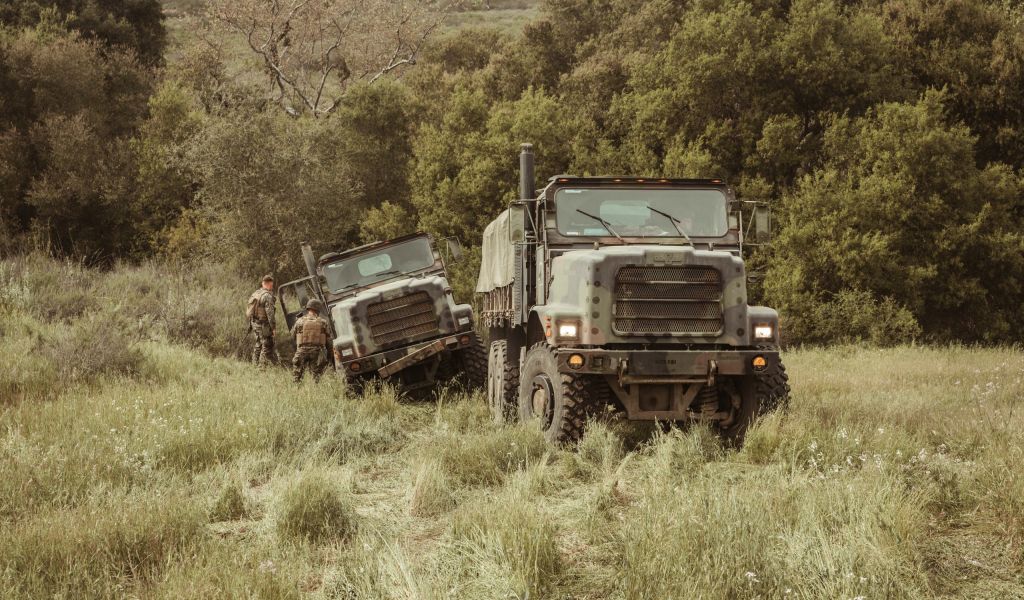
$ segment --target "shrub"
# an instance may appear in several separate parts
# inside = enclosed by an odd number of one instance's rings
[[[105,376],[130,376],[138,374],[146,357],[139,346],[137,327],[115,313],[111,314],[90,313],[75,321],[70,325],[60,329],[51,337],[43,341],[40,354],[55,365],[59,384],[65,386],[80,382],[92,381]]]
[[[355,532],[356,526],[355,515],[347,500],[342,496],[334,485],[324,477],[319,475],[306,475],[286,491],[282,499],[277,525],[278,532],[284,537],[299,540],[315,542],[336,539],[347,539]]]

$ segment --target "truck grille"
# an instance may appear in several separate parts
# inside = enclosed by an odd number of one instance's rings
[[[614,314],[614,330],[619,335],[719,335],[723,329],[722,284],[721,274],[716,268],[704,266],[655,267],[627,266],[619,269],[616,279]]]
[[[367,316],[372,339],[377,345],[382,347],[401,341],[409,341],[440,332],[438,318],[433,302],[427,292],[418,292],[390,300],[379,302],[368,307]]]

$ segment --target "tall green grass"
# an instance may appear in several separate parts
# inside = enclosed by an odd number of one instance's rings
[[[22,269],[0,292],[0,394],[0,597],[151,598],[876,598],[1024,598],[1024,353],[1020,349],[847,347],[787,352],[793,392],[789,413],[769,416],[752,429],[742,450],[727,448],[703,428],[665,433],[647,426],[616,422],[594,424],[576,449],[552,449],[532,429],[491,425],[481,395],[442,389],[434,402],[412,401],[388,386],[353,395],[336,377],[294,386],[284,370],[260,371],[162,327],[125,332],[132,367],[101,367],[85,375],[68,375],[67,367],[89,359],[68,351],[58,359],[39,350],[88,331],[90,312],[25,302],[51,276],[33,272],[42,266],[1,264],[0,274]],[[81,275],[76,266],[48,266],[72,286],[88,286],[90,300],[118,278],[150,278],[137,272]]]

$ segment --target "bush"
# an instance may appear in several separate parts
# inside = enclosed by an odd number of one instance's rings
[[[145,360],[145,355],[139,345],[139,332],[137,324],[131,323],[117,313],[89,313],[66,327],[59,329],[49,338],[43,341],[40,350],[40,355],[55,364],[59,386],[66,387],[76,383],[94,381],[102,377],[119,376],[129,377],[139,373]]]
[[[327,540],[347,540],[356,530],[355,515],[347,500],[339,493],[336,487],[322,475],[306,475],[288,489],[282,498],[277,524],[278,531],[283,537],[298,540],[316,542]]]

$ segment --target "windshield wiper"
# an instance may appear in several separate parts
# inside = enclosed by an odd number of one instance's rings
[[[374,282],[357,281],[346,285],[335,291],[340,292],[356,287],[363,285],[367,285]],[[382,278],[387,276],[400,274],[403,272],[397,269],[384,272],[374,274],[372,277],[380,277]]]
[[[620,242],[624,242],[624,238],[616,232],[607,221],[600,217],[586,212],[582,210],[577,208],[576,211],[601,223],[605,228],[609,232],[615,236]]]
[[[684,237],[689,244],[695,248],[695,245],[689,236],[684,232],[680,226],[681,222],[680,220],[668,213],[652,207],[648,206],[646,207],[651,211],[666,217],[672,224],[681,237]]]

